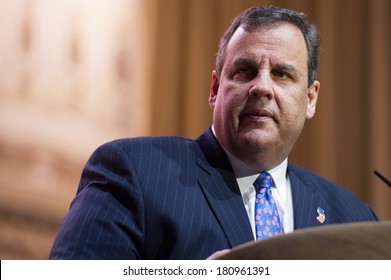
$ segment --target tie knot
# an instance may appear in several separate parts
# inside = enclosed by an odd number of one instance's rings
[[[257,190],[263,188],[271,189],[272,185],[273,180],[271,175],[267,172],[262,172],[257,178],[254,183],[254,185]]]

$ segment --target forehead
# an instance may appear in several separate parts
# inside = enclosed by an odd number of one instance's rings
[[[236,30],[227,46],[226,59],[233,59],[236,57],[244,55],[258,57],[268,57],[269,59],[286,60],[296,64],[307,67],[307,49],[303,35],[299,28],[289,23],[282,23],[282,24],[264,27],[260,27],[253,30],[247,31],[240,27]]]

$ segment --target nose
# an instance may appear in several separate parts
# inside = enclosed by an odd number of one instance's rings
[[[249,92],[249,96],[252,97],[266,97],[270,100],[273,96],[273,82],[270,75],[267,71],[262,71],[264,72],[259,72],[257,76],[252,80],[252,83]]]

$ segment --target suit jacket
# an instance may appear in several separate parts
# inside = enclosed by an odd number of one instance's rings
[[[228,158],[209,128],[196,141],[177,137],[144,137],[118,140],[102,145],[92,154],[83,171],[77,193],[65,218],[53,245],[49,258],[54,259],[205,259],[216,251],[237,246],[254,239],[251,227],[233,171]],[[295,229],[322,225],[317,219],[317,208],[321,207],[325,212],[326,220],[323,225],[338,223],[378,220],[373,211],[363,202],[344,189],[302,168],[289,164],[288,168],[292,189]]]

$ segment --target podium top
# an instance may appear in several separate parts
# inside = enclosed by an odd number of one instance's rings
[[[294,232],[273,237],[259,241],[249,242],[234,248],[228,253],[221,256],[216,259],[223,260],[286,260],[367,260],[391,259],[391,221],[383,222],[361,222],[342,224],[337,224],[301,229]]]

